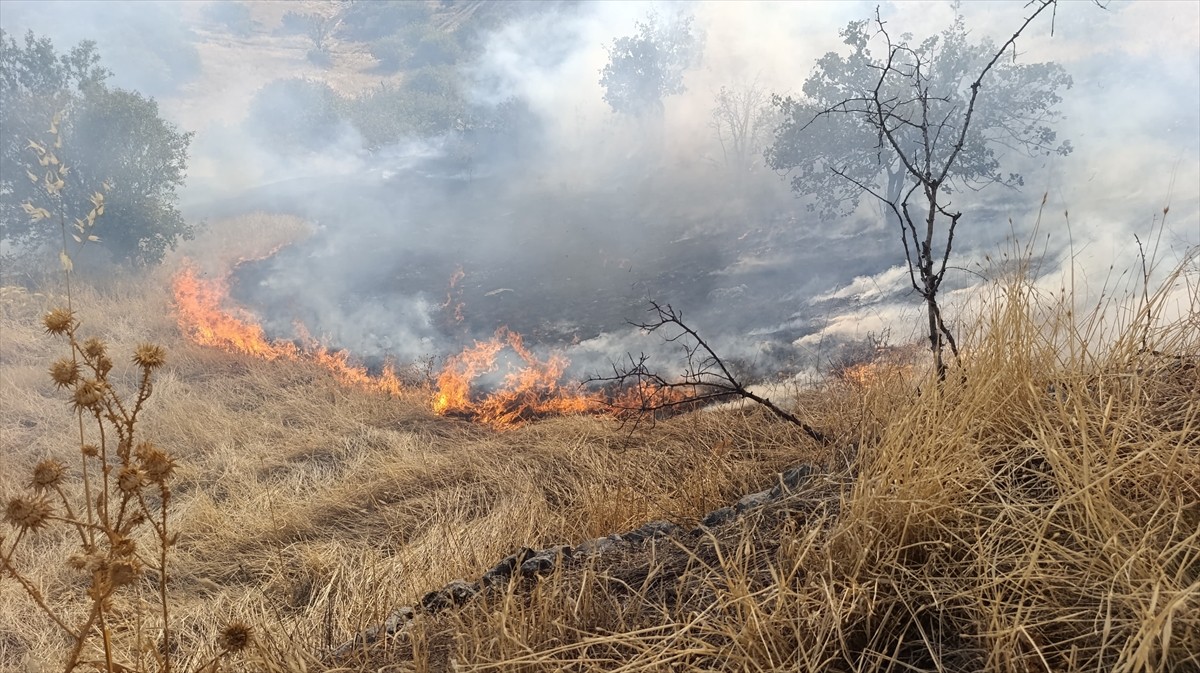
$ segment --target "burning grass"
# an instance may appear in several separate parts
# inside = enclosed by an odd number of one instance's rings
[[[79,318],[120,351],[152,338],[170,353],[145,412],[143,436],[170,450],[179,463],[173,494],[177,544],[171,593],[183,671],[207,659],[222,627],[236,620],[255,627],[255,643],[226,666],[256,671],[323,671],[329,650],[455,577],[472,578],[517,547],[571,544],[664,517],[691,526],[705,513],[770,484],[774,472],[801,461],[824,464],[833,489],[822,507],[800,497],[701,534],[623,553],[619,559],[567,568],[448,612],[416,618],[407,636],[336,669],[346,671],[471,670],[1187,671],[1200,669],[1200,394],[1200,296],[1193,276],[1174,277],[1174,317],[1164,317],[1165,294],[1107,333],[1018,281],[997,293],[975,333],[964,338],[963,375],[940,389],[904,367],[802,394],[795,404],[840,442],[821,450],[794,429],[757,410],[724,409],[681,416],[632,434],[609,420],[584,416],[552,418],[504,432],[432,413],[429,391],[405,389],[393,397],[343,383],[315,359],[228,353],[192,344],[166,318],[171,301],[148,282],[87,297]],[[20,490],[38,460],[69,460],[78,432],[45,369],[60,353],[36,320],[57,298],[24,293],[0,314],[0,393],[3,397],[0,495]],[[12,582],[0,580],[0,670],[56,663],[66,643]],[[61,563],[78,541],[42,532],[17,558],[57,607],[75,594]],[[117,604],[111,630],[126,635],[139,629],[139,594]],[[137,374],[119,362],[114,377]]]

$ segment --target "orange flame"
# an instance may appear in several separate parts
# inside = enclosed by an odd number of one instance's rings
[[[598,392],[586,392],[561,380],[570,362],[564,354],[555,352],[542,361],[526,346],[522,336],[501,326],[490,340],[481,342],[448,359],[438,377],[432,407],[436,414],[465,416],[498,429],[516,427],[532,419],[555,415],[598,414],[615,410],[619,415],[647,400],[682,399],[682,393],[644,383],[618,392],[614,398]],[[332,351],[308,334],[303,325],[297,325],[298,342],[268,339],[260,324],[249,312],[237,307],[228,308],[229,273],[217,278],[202,278],[194,266],[186,262],[171,280],[180,332],[196,344],[264,359],[314,363],[329,371],[342,385],[394,395],[405,389],[390,362],[378,376],[351,362],[346,351]],[[506,350],[515,356],[500,385],[489,393],[475,389],[478,377],[499,370],[498,358]],[[450,282],[452,289],[462,277],[460,268]]]
[[[438,390],[433,406],[435,412],[442,415],[455,414],[466,415],[497,428],[515,426],[533,418],[552,415],[595,413],[601,410],[603,399],[597,396],[570,389],[560,381],[570,362],[562,353],[555,353],[545,360],[539,360],[525,345],[521,335],[501,326],[490,340],[481,342],[448,359],[437,381]],[[496,390],[479,396],[473,395],[472,387],[477,377],[498,369],[497,356],[506,349],[511,350],[522,363],[506,373],[503,382]]]
[[[301,325],[302,346],[283,340],[270,340],[252,315],[240,308],[225,309],[228,299],[228,275],[213,279],[201,278],[193,266],[186,262],[172,280],[178,326],[186,337],[198,344],[269,360],[311,361],[328,370],[344,385],[396,395],[402,391],[403,386],[392,367],[386,366],[380,376],[373,376],[364,367],[351,363],[347,352],[330,350],[305,334]]]

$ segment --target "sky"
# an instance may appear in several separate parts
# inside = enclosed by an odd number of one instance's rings
[[[959,234],[960,266],[981,269],[1013,240],[1035,243],[1047,256],[1044,280],[1049,289],[1074,270],[1092,292],[1103,287],[1112,267],[1129,270],[1137,263],[1136,240],[1155,241],[1159,273],[1164,275],[1200,242],[1200,2],[1061,2],[1053,18],[1038,19],[1016,43],[1019,61],[1057,61],[1073,76],[1074,86],[1063,94],[1060,137],[1071,139],[1072,155],[1021,163],[1026,185],[1021,192],[964,194],[957,205],[969,213]],[[545,147],[525,176],[532,191],[553,183],[572,193],[606,189],[633,190],[642,183],[643,138],[604,104],[597,74],[609,58],[605,47],[652,12],[664,17],[691,15],[706,41],[703,59],[685,75],[686,92],[666,100],[658,169],[676,175],[642,210],[691,218],[695,210],[718,211],[723,207],[696,196],[720,152],[710,127],[714,94],[722,87],[756,86],[780,94],[799,92],[816,58],[843,48],[838,32],[849,21],[881,16],[893,34],[931,35],[950,23],[956,7],[950,2],[587,2],[532,11],[486,35],[482,56],[463,67],[474,99],[484,103],[521,95],[544,125]],[[295,179],[340,181],[438,152],[438,146],[416,139],[371,154],[353,129],[343,129],[318,153],[300,158],[257,143],[241,124],[256,92],[273,80],[295,76],[327,81],[342,94],[356,94],[380,83],[369,67],[332,75],[304,60],[304,37],[254,36],[236,39],[213,33],[210,2],[26,2],[7,0],[0,7],[0,28],[17,35],[28,29],[53,38],[60,50],[82,39],[95,40],[114,84],[155,95],[166,118],[196,134],[184,202],[187,212],[202,212],[213,203],[227,201],[256,185]],[[794,310],[777,318],[805,325],[792,344],[802,350],[828,337],[855,338],[890,327],[901,338],[917,338],[919,306],[906,282],[897,237],[874,237],[895,247],[871,258],[875,268],[861,269],[830,261],[807,276],[792,276]],[[1003,42],[1029,11],[1022,2],[967,2],[959,7],[973,36]],[[872,225],[879,213],[867,205],[845,220],[814,221],[797,206],[793,226],[808,227],[827,244]],[[526,222],[512,224],[490,243],[502,255],[508,240],[544,240],[545,232]],[[434,332],[426,315],[424,326],[372,326],[411,334],[409,350],[427,348]],[[955,279],[949,301],[967,305],[976,290],[972,275]],[[323,219],[319,226],[364,235],[367,211],[342,223]],[[259,5],[255,16],[278,18],[283,6],[322,10],[321,3]],[[330,325],[347,319],[335,308],[345,301],[331,295],[320,302]],[[410,296],[400,302],[409,316],[433,299]],[[349,348],[372,349],[364,335],[342,335]],[[742,286],[715,282],[709,297],[727,296]],[[717,324],[737,344],[743,327]],[[771,176],[779,185],[774,194],[786,196],[786,176]],[[280,279],[278,284],[311,285],[311,278]],[[368,58],[349,44],[347,62]],[[548,249],[573,249],[569,243],[547,243]],[[593,250],[602,244],[590,239],[577,245]]]

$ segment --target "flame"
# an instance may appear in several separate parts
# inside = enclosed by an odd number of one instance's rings
[[[559,415],[615,413],[619,416],[648,401],[684,400],[684,392],[644,383],[609,393],[583,391],[579,386],[563,383],[563,376],[571,361],[558,351],[541,360],[531,351],[520,334],[501,326],[490,340],[478,342],[447,360],[436,381],[436,391],[431,402],[435,414],[465,416],[498,429],[515,427],[536,418]],[[341,385],[394,395],[404,392],[404,385],[389,362],[377,376],[351,361],[349,352],[331,350],[309,335],[304,325],[296,324],[297,341],[269,339],[253,315],[229,302],[229,273],[206,279],[186,260],[172,280],[177,322],[182,333],[196,344],[263,359],[313,363],[329,371]],[[502,381],[490,391],[481,391],[478,378],[501,369],[501,355],[506,354]],[[463,276],[461,267],[450,280],[452,290]]]
[[[228,275],[210,279],[202,278],[191,264],[186,261],[172,279],[172,289],[175,301],[177,323],[185,336],[196,344],[268,360],[309,361],[325,368],[343,385],[395,395],[401,393],[404,387],[389,363],[378,376],[371,375],[365,368],[350,361],[349,354],[343,351],[332,351],[309,336],[302,325],[297,327],[301,335],[301,345],[291,341],[267,339],[263,329],[251,314],[240,308],[224,308],[228,303]]]
[[[561,382],[564,372],[571,362],[561,353],[553,353],[545,360],[539,360],[525,344],[521,335],[502,326],[490,340],[478,342],[461,353],[448,359],[437,380],[437,391],[433,404],[434,412],[443,415],[464,415],[497,428],[519,425],[533,418],[545,416],[596,413],[602,410],[604,400],[599,396],[572,389]],[[500,386],[488,393],[478,394],[472,388],[477,378],[500,368],[496,358],[505,350],[511,351],[521,363],[509,368]]]
[[[453,319],[455,323],[462,323],[464,319],[464,314],[465,302],[462,301],[462,288],[458,287],[458,283],[466,276],[462,266],[458,265],[449,280],[446,299],[440,306],[445,312],[450,313],[452,308]]]

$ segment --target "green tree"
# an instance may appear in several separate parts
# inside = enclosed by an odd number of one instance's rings
[[[191,133],[182,133],[160,117],[156,102],[135,92],[108,88],[105,83],[110,73],[100,66],[94,43],[83,42],[66,54],[58,54],[50,40],[27,33],[22,44],[0,31],[0,139],[0,238],[26,248],[58,247],[61,231],[45,221],[32,222],[22,204],[30,203],[50,210],[46,193],[35,179],[43,169],[29,143],[45,141],[52,118],[61,117],[54,155],[66,168],[60,204],[54,205],[70,218],[77,217],[93,208],[89,200],[107,182],[106,216],[99,219],[91,232],[116,261],[134,265],[157,263],[180,238],[190,238],[192,231],[176,208],[177,188],[183,183]]]
[[[600,85],[605,89],[603,98],[615,112],[639,117],[649,114],[662,115],[664,97],[684,92],[683,73],[698,61],[703,51],[703,38],[693,31],[692,17],[686,17],[664,24],[652,13],[646,20],[635,24],[636,34],[615,39],[608,49],[609,61],[601,71]]]
[[[814,197],[810,206],[828,217],[850,212],[865,193],[875,198],[893,223],[899,224],[912,286],[927,304],[930,345],[939,377],[944,379],[943,345],[956,352],[956,345],[942,318],[938,298],[961,213],[951,209],[951,195],[965,188],[978,189],[991,184],[1021,186],[1021,175],[1000,171],[1006,153],[1066,155],[1072,149],[1068,142],[1059,143],[1051,124],[1058,119],[1059,88],[1071,86],[1071,79],[1060,66],[1050,63],[1017,64],[1014,41],[1038,15],[1055,5],[1056,0],[1036,0],[1021,27],[1000,48],[989,40],[971,42],[961,15],[942,33],[913,44],[911,34],[894,40],[877,10],[875,20],[852,22],[841,34],[851,53],[845,57],[833,52],[822,57],[803,87],[804,98],[774,96],[773,101],[784,119],[765,158],[774,169],[793,171],[792,189]]]
[[[968,127],[962,114],[967,108],[976,74],[997,54],[997,46],[989,39],[971,42],[961,14],[946,30],[910,47],[911,35],[902,35],[899,44],[890,45],[895,54],[873,52],[872,45],[881,36],[874,21],[853,21],[840,32],[850,54],[828,53],[821,58],[803,86],[803,97],[773,95],[773,103],[783,118],[765,155],[769,167],[789,172],[794,192],[815,198],[809,205],[827,219],[851,213],[869,189],[883,197],[884,212],[898,225],[899,220],[886,203],[900,203],[903,190],[910,184],[900,153],[883,136],[870,102],[877,86],[890,118],[891,134],[905,154],[921,155],[926,147],[919,124],[910,123],[922,116],[921,100],[929,101],[928,119],[939,118],[940,135],[930,138],[931,164],[944,164],[955,149],[957,137],[965,130],[964,142],[942,187],[945,192],[997,183],[1015,188],[1024,184],[1020,175],[1000,171],[1006,153],[1067,155],[1073,150],[1069,141],[1058,142],[1053,124],[1061,118],[1059,90],[1072,87],[1072,78],[1056,63],[1019,63],[1007,57],[993,64],[982,87]],[[883,72],[891,54],[893,67]]]

